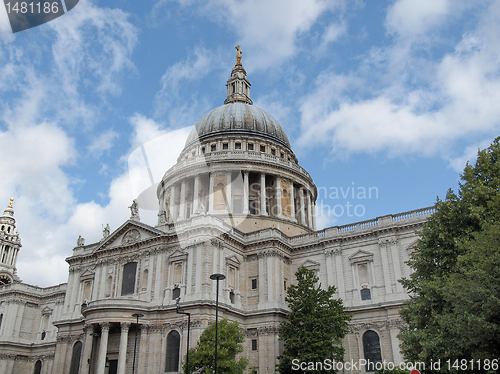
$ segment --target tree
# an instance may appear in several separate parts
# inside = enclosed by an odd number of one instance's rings
[[[449,190],[445,202],[438,199],[435,212],[425,225],[415,251],[408,264],[414,271],[408,279],[403,279],[402,283],[409,291],[410,301],[399,313],[407,325],[400,333],[402,351],[408,361],[435,362],[440,358],[442,363],[449,359],[452,364],[457,360],[495,359],[500,357],[500,345],[498,341],[500,322],[500,227],[500,148],[500,136],[486,150],[480,150],[474,166],[467,164],[461,177],[458,195]],[[468,371],[460,367],[460,372],[481,372],[481,370],[472,370],[469,363]],[[441,367],[441,371],[446,371],[447,366]]]
[[[296,373],[301,371],[292,370],[294,366],[292,361],[297,362],[325,362],[325,360],[333,360],[337,362],[343,362],[344,350],[341,345],[341,340],[347,333],[348,322],[352,317],[345,313],[342,300],[333,298],[335,291],[335,287],[331,286],[324,291],[318,283],[319,279],[313,270],[301,267],[295,274],[298,281],[298,285],[292,285],[288,288],[286,300],[291,310],[286,319],[281,325],[280,340],[284,341],[284,350],[283,355],[279,357],[280,361],[278,367],[279,373]],[[314,373],[329,373],[336,372],[326,368],[315,367]]]
[[[241,357],[236,361],[236,356],[243,351],[242,343],[244,342],[244,335],[237,322],[230,322],[225,318],[218,322],[218,334],[217,363],[218,373],[236,374],[243,373],[249,363],[247,357]],[[189,373],[198,372],[208,374],[214,373],[215,365],[215,322],[207,328],[206,328],[200,337],[196,347],[189,350]],[[184,359],[183,371],[185,371],[185,361]]]

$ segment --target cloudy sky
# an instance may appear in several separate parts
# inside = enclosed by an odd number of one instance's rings
[[[301,165],[309,171],[320,191],[317,228],[350,223],[434,205],[437,196],[444,197],[448,188],[455,189],[465,163],[500,134],[500,1],[441,0],[351,1],[333,0],[81,0],[73,10],[49,23],[14,34],[0,34],[0,210],[14,197],[15,216],[23,245],[17,262],[18,274],[25,282],[47,286],[67,281],[67,265],[63,259],[71,255],[79,234],[89,243],[102,238],[102,225],[109,223],[113,231],[130,216],[130,201],[152,183],[147,173],[140,173],[141,155],[147,154],[156,180],[174,162],[189,128],[205,113],[225,100],[225,83],[235,62],[235,45],[241,45],[243,60],[252,88],[253,103],[272,114],[286,131]],[[141,209],[141,219],[155,225],[156,212]]]

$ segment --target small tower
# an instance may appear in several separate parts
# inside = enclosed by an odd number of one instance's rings
[[[250,88],[251,84],[246,77],[246,71],[243,67],[241,63],[242,53],[239,46],[236,47],[238,53],[236,56],[236,64],[232,70],[231,75],[226,84],[227,88],[227,98],[224,102],[224,104],[235,102],[241,102],[249,104],[254,104],[250,98]]]
[[[13,205],[13,198],[11,198],[8,206],[5,210],[2,216],[0,216],[0,285],[9,284],[15,281],[20,281],[16,275],[16,267],[15,267],[19,250],[21,246],[21,242],[15,224]]]

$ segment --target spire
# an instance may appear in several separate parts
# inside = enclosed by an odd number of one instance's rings
[[[231,75],[226,84],[227,88],[227,98],[224,103],[225,104],[236,102],[240,102],[250,104],[254,104],[250,98],[250,88],[251,84],[246,77],[246,71],[243,67],[241,61],[242,56],[242,52],[239,45],[235,47],[238,52],[236,56],[236,64],[232,70]]]
[[[11,198],[8,206],[4,211],[3,215],[0,218],[0,285],[10,283],[19,280],[16,274],[16,265],[17,255],[21,244],[18,231],[16,230],[13,206],[13,198]]]

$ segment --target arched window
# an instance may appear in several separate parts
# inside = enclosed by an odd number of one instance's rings
[[[121,292],[122,296],[125,295],[134,294],[135,290],[135,283],[136,277],[137,263],[135,262],[125,264],[123,270],[122,293]]]
[[[179,372],[179,361],[180,339],[180,334],[174,330],[168,334],[167,339],[166,363],[165,372]]]
[[[142,288],[146,288],[147,286],[148,280],[148,276],[149,274],[148,269],[145,269],[143,273],[142,282],[141,281],[142,285]]]
[[[34,370],[33,373],[36,374],[40,374],[41,372],[42,364],[41,360],[40,360],[36,361],[36,362],[34,366]]]
[[[181,291],[179,287],[177,287],[173,289],[172,296],[172,300],[175,300],[180,297],[181,293]]]
[[[79,369],[81,356],[82,348],[82,341],[78,341],[74,344],[73,349],[72,356],[69,374],[79,374]]]
[[[366,369],[367,372],[372,372],[377,371],[375,367],[377,362],[382,362],[381,353],[380,343],[378,334],[375,331],[369,330],[364,333],[362,338],[363,344],[364,357],[367,362]]]

